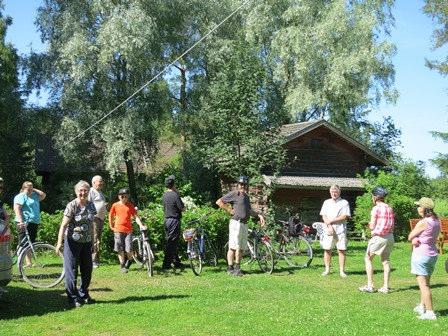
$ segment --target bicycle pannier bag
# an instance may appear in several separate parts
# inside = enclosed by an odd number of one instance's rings
[[[190,241],[194,238],[195,234],[195,229],[193,228],[188,228],[183,231],[183,237],[185,241]]]

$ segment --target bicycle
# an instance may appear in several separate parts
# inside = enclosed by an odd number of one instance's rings
[[[36,242],[32,243],[28,231],[26,223],[24,227],[25,233],[24,238],[20,241],[14,254],[12,257],[12,265],[17,264],[20,277],[31,286],[34,288],[50,288],[56,286],[61,282],[65,275],[63,267],[63,257],[59,254],[57,254],[54,246],[44,242]],[[28,257],[30,264],[27,264],[27,255]]]
[[[207,265],[216,267],[218,263],[218,259],[217,257],[216,250],[211,241],[209,240],[205,230],[201,226],[196,228],[188,228],[183,231],[183,237],[187,244],[187,255],[189,260],[190,266],[193,272],[196,276],[200,275],[202,271],[203,265]],[[196,222],[200,222],[207,214],[200,218],[191,221],[187,223],[187,226],[192,226],[190,225]]]
[[[241,261],[240,262],[240,266],[243,271],[247,271],[251,270],[254,263],[257,262],[258,265],[261,271],[265,273],[270,274],[273,272],[275,263],[272,248],[269,243],[270,237],[260,230],[253,229],[249,229],[248,234],[247,247],[242,253]],[[228,249],[228,243],[224,247],[226,253]]]
[[[148,276],[151,277],[153,276],[153,272],[154,262],[155,258],[150,244],[147,232],[147,228],[140,230],[140,235],[133,238],[132,243],[133,254],[133,258],[137,265],[141,267],[141,268],[145,267],[147,271]]]
[[[278,220],[282,224],[282,228],[276,230],[274,242],[270,238],[268,242],[277,259],[283,258],[290,267],[305,268],[311,264],[313,257],[313,250],[308,240],[304,236],[307,227],[300,222],[296,222],[291,218],[287,221]]]

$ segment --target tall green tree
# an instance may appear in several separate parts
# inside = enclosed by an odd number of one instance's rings
[[[425,13],[435,20],[438,26],[435,30],[433,35],[434,39],[433,48],[436,49],[440,48],[448,43],[448,2],[445,0],[427,0],[423,9]],[[439,71],[442,75],[447,76],[448,74],[448,53],[443,60],[427,60],[426,63],[429,68]],[[436,158],[431,161],[439,168],[443,178],[448,178],[448,153],[439,153]],[[435,131],[431,133],[434,137],[439,138],[446,143],[448,143],[448,132],[439,132]],[[444,185],[448,185],[448,182],[445,182]]]
[[[128,101],[113,113],[92,128],[90,127],[115,108],[157,73],[162,68],[164,47],[157,21],[162,1],[114,0],[46,0],[39,10],[37,22],[43,40],[48,43],[48,51],[42,58],[47,66],[45,79],[64,116],[59,133],[56,138],[59,149],[66,159],[75,166],[86,168],[86,161],[92,170],[104,167],[113,175],[120,171],[121,167],[125,167],[133,198],[137,199],[134,173],[151,158],[157,148],[160,125],[171,105],[168,93],[167,83],[161,78],[140,92],[138,96]]]
[[[31,123],[24,108],[23,104],[18,76],[19,58],[16,51],[12,45],[5,43],[5,38],[8,26],[12,23],[12,18],[3,16],[3,1],[0,0],[0,118],[1,122],[0,133],[0,174],[5,180],[5,185],[8,192],[7,196],[8,198],[20,188],[21,182],[25,179],[34,179],[34,174],[33,167],[34,151],[30,129]]]
[[[240,174],[258,176],[265,171],[274,171],[280,167],[283,162],[284,154],[279,136],[278,128],[279,124],[269,118],[263,96],[264,71],[256,51],[242,39],[232,40],[216,40],[213,52],[208,55],[208,78],[209,84],[204,95],[201,99],[200,108],[194,120],[196,126],[195,131],[192,135],[192,147],[204,165],[227,177],[234,177]]]

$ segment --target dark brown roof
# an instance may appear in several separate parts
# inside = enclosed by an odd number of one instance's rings
[[[324,127],[330,130],[335,133],[346,141],[350,143],[354,146],[360,149],[370,156],[384,165],[388,164],[387,160],[381,157],[368,147],[352,137],[346,134],[340,130],[330,123],[323,119],[320,120],[303,122],[291,124],[286,124],[282,126],[280,131],[281,135],[285,137],[285,142],[288,142],[313,130],[319,127]]]

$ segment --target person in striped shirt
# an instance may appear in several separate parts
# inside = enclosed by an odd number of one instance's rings
[[[360,287],[359,290],[363,292],[374,292],[373,273],[373,266],[372,261],[375,255],[380,255],[384,272],[384,278],[383,287],[379,288],[377,292],[384,293],[389,293],[390,263],[389,259],[394,243],[393,231],[394,227],[394,213],[392,208],[384,202],[384,200],[388,193],[383,187],[379,186],[372,190],[372,201],[375,204],[371,211],[371,218],[369,223],[369,227],[371,230],[371,239],[369,240],[365,257],[365,264],[367,276],[367,285]]]

